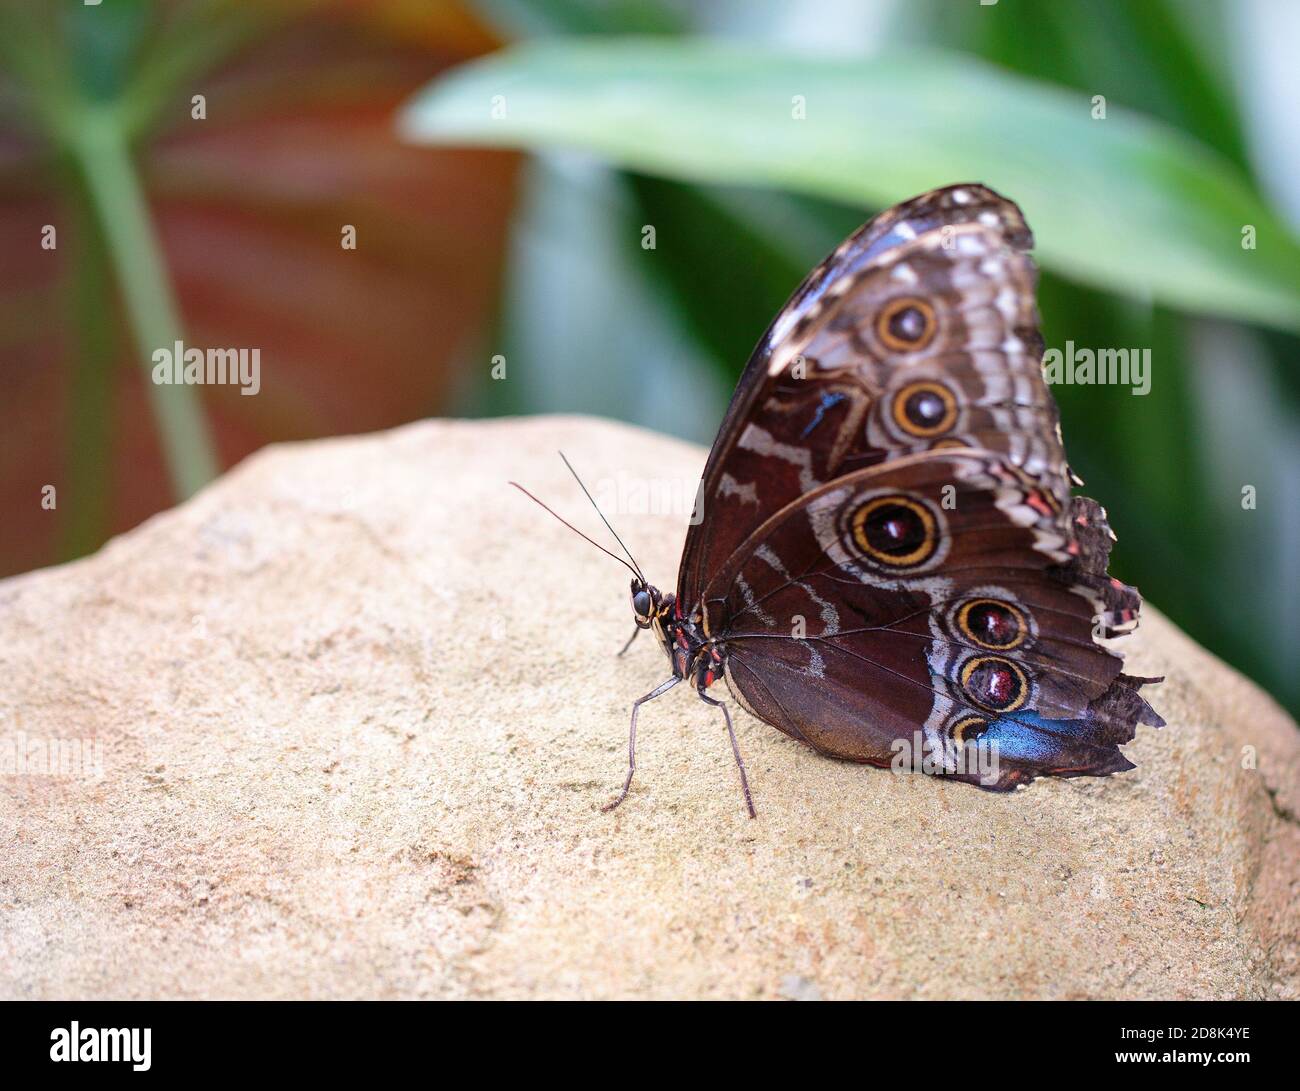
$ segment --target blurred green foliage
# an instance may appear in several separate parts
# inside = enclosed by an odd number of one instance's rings
[[[870,213],[934,184],[986,181],[1022,203],[1038,240],[1046,344],[1151,349],[1153,391],[1136,398],[1127,387],[1056,386],[1070,458],[1120,533],[1111,570],[1141,590],[1196,638],[1300,708],[1300,685],[1291,650],[1300,636],[1297,350],[1300,248],[1274,203],[1281,179],[1264,186],[1254,149],[1278,134],[1251,130],[1244,81],[1261,77],[1245,54],[1261,42],[1261,8],[1200,0],[1005,0],[991,5],[944,0],[904,4],[826,0],[804,4],[484,0],[479,7],[516,46],[452,74],[417,99],[404,124],[428,139],[525,147],[538,153],[520,208],[494,343],[512,360],[511,383],[480,382],[466,390],[461,409],[473,412],[587,411],[622,417],[708,443],[753,342],[808,269]],[[772,123],[800,81],[811,89],[803,128]],[[497,87],[509,96],[510,120],[489,121],[488,102]],[[1259,229],[1259,250],[1242,250],[1240,228],[1249,222]],[[1106,95],[1107,121],[1090,119],[1091,96]],[[656,249],[641,250],[641,228],[655,225]],[[1257,489],[1258,508],[1243,507],[1242,487]]]

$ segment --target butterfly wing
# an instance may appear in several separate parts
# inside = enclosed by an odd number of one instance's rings
[[[758,525],[796,498],[841,475],[917,451],[963,445],[1000,453],[1013,465],[1043,481],[1045,501],[1063,511],[1069,504],[1069,475],[1059,437],[1057,408],[1041,375],[1034,265],[1026,253],[1033,239],[1016,205],[985,187],[971,184],[938,189],[888,210],[862,227],[810,274],[766,332],[747,365],[709,457],[702,483],[702,517],[689,530],[679,573],[677,601],[689,613],[697,603],[703,586]]]
[[[998,452],[952,449],[913,454],[843,476],[810,491],[765,521],[710,582],[703,595],[706,631],[725,641],[729,685],[742,704],[760,718],[829,755],[883,766],[890,764],[898,739],[914,747],[915,732],[954,777],[1005,791],[1038,776],[1105,775],[1132,767],[1118,747],[1133,738],[1136,723],[1163,723],[1137,691],[1145,681],[1122,674],[1122,660],[1094,638],[1123,634],[1136,620],[1138,593],[1105,575],[1110,536],[1103,511],[1092,500],[1075,499],[1067,515],[1050,507],[1041,483]],[[958,766],[961,749],[976,738],[999,759],[994,768]]]

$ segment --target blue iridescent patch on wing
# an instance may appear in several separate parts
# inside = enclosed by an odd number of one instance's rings
[[[821,422],[829,409],[845,399],[846,395],[840,391],[835,393],[824,393],[812,419],[801,434],[801,439],[806,439]]]
[[[1023,710],[991,722],[989,727],[979,736],[981,745],[996,742],[1001,756],[1007,759],[1042,762],[1050,761],[1061,749],[1064,741],[1090,743],[1096,731],[1096,724],[1086,719],[1050,719],[1032,710]]]

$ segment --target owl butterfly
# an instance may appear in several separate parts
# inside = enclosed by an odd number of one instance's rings
[[[750,713],[825,755],[888,768],[910,747],[911,766],[1003,792],[1041,776],[1104,776],[1134,768],[1119,750],[1140,724],[1163,725],[1138,690],[1151,681],[1122,673],[1122,658],[1099,641],[1126,633],[1138,624],[1139,592],[1105,573],[1112,536],[1100,504],[1070,494],[1075,480],[1065,459],[1055,402],[1042,375],[1031,234],[1016,204],[981,185],[966,183],[929,192],[883,212],[853,234],[810,274],[772,323],[745,367],[705,466],[699,516],[687,534],[675,593],[660,593],[634,566],[631,596],[638,629],[653,630],[672,663],[672,676],[632,705],[628,775],[613,808],[627,796],[634,769],[638,707],[685,680],[724,714],[749,811],[754,809],[727,707],[708,692],[721,678]],[[992,761],[967,761],[981,747]]]

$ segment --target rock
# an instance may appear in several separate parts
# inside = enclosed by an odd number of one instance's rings
[[[1299,997],[1300,734],[1262,692],[1184,637],[1151,607],[1127,646],[1131,673],[1169,676],[1152,697],[1169,726],[1142,730],[1126,750],[1139,768],[1110,780],[1040,781],[1012,796],[826,760],[741,712],[736,721],[760,816],[746,817],[721,719],[681,688],[642,709],[638,780],[622,809],[601,813],[623,776],[628,705],[668,674],[661,652],[643,637],[622,660],[614,655],[632,627],[625,572],[506,485],[514,477],[602,541],[608,539],[554,452],[564,447],[650,575],[671,587],[702,450],[610,422],[547,418],[479,423],[427,422],[384,434],[265,449],[181,508],[161,514],[84,561],[0,582],[1,736],[41,747],[53,739],[95,741],[103,776],[0,775],[0,994],[8,998],[191,997],[1169,997]],[[635,515],[650,485],[668,512]]]

